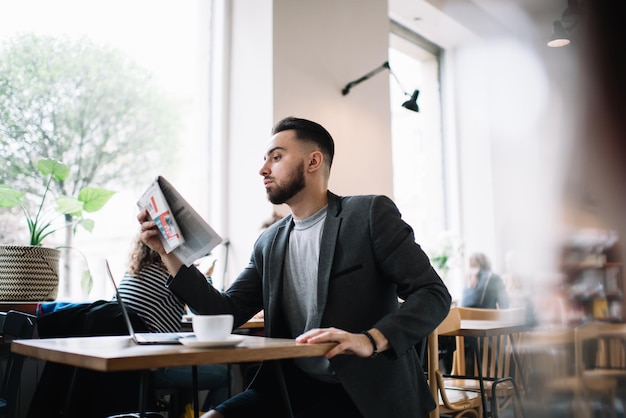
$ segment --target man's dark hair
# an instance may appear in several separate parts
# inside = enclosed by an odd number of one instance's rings
[[[300,140],[311,142],[318,145],[328,163],[329,169],[332,165],[332,161],[334,156],[334,141],[331,135],[324,127],[317,123],[309,120],[289,116],[277,122],[272,131],[273,135],[286,130],[294,130],[296,133],[296,137]]]

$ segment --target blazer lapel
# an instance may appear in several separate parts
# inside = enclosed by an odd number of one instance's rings
[[[341,205],[338,197],[329,192],[329,196],[327,213],[325,221],[319,258],[318,277],[318,320],[321,321],[326,305],[328,292],[328,288],[336,244],[338,238],[342,217],[340,216],[341,210]]]
[[[266,276],[267,279],[264,284],[265,288],[265,295],[269,298],[265,301],[265,305],[269,309],[265,314],[267,330],[268,335],[271,335],[272,330],[271,326],[273,318],[280,317],[277,312],[280,308],[278,302],[281,298],[282,288],[282,277],[284,265],[284,261],[287,248],[289,234],[293,223],[290,216],[286,223],[280,226],[277,230],[272,242],[269,255],[268,260],[265,266]]]

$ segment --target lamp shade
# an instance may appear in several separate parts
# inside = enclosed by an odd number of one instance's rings
[[[570,39],[562,23],[558,20],[553,22],[553,33],[547,45],[550,47],[560,47],[568,45],[570,43]]]
[[[403,103],[402,106],[410,110],[417,112],[419,112],[419,107],[417,103],[417,99],[419,95],[419,90],[415,90],[412,94],[410,99]]]

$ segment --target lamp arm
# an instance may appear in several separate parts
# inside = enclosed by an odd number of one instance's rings
[[[362,82],[367,80],[377,74],[386,69],[390,69],[388,61],[385,62],[385,63],[361,77],[360,78],[350,82],[342,89],[342,94],[347,95],[352,87]]]
[[[395,74],[390,67],[390,72],[393,77],[398,85],[405,96],[409,96],[410,95],[404,88],[400,82],[398,78]]]

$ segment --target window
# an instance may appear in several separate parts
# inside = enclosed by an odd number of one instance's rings
[[[438,250],[437,245],[448,226],[446,207],[446,186],[444,176],[445,157],[443,147],[439,74],[440,74],[439,51],[436,47],[427,44],[415,35],[397,34],[398,30],[390,36],[389,63],[401,86],[391,76],[390,81],[391,101],[394,198],[402,213],[403,217],[414,229],[417,242],[423,244],[429,256]],[[404,93],[410,94],[416,89],[420,90],[418,101],[420,110],[417,114],[404,108],[400,105],[409,98]]]
[[[210,209],[207,193],[199,192],[207,190],[210,178],[209,165],[210,135],[208,125],[209,65],[207,56],[212,52],[209,43],[213,1],[182,2],[175,0],[113,0],[105,2],[87,2],[80,0],[23,0],[16,2],[3,2],[0,6],[0,43],[19,34],[32,33],[39,35],[66,36],[73,39],[85,37],[100,45],[115,48],[132,58],[137,64],[151,72],[154,78],[173,100],[183,118],[175,135],[177,153],[173,154],[167,165],[152,168],[136,185],[129,186],[127,178],[106,186],[116,191],[115,195],[103,209],[91,216],[96,221],[93,233],[81,231],[74,237],[72,246],[85,254],[94,279],[94,287],[88,299],[109,298],[112,294],[104,275],[104,258],[108,258],[119,280],[125,270],[132,241],[138,231],[136,200],[156,175],[165,175],[200,213],[208,216]],[[63,285],[59,291],[59,299],[84,299],[80,286],[80,273],[85,266],[83,258],[73,256],[70,294],[65,294]],[[142,158],[142,151],[138,150],[137,155],[129,156],[130,165]],[[61,245],[62,237],[48,245]],[[155,142],[154,147],[158,149],[160,144]]]

